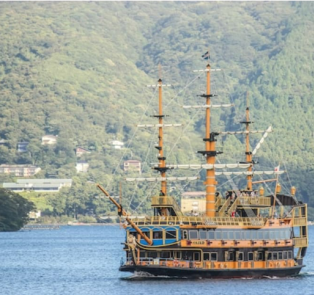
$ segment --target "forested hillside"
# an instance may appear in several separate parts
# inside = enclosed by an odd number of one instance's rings
[[[224,70],[213,74],[212,92],[218,95],[213,102],[235,104],[234,108],[215,111],[212,120],[213,130],[238,130],[244,127],[239,122],[243,119],[246,105],[246,92],[249,92],[251,114],[255,129],[266,129],[271,124],[275,132],[268,137],[256,155],[260,163],[256,170],[271,169],[279,164],[290,172],[280,179],[285,193],[292,184],[296,186],[298,197],[314,208],[314,203],[312,178],[314,174],[314,131],[313,120],[314,36],[314,4],[310,2],[154,2],[50,2],[1,2],[0,7],[0,95],[0,139],[7,143],[0,145],[0,164],[33,164],[43,169],[36,177],[74,178],[74,187],[54,195],[31,196],[33,201],[59,215],[89,212],[109,213],[113,208],[103,200],[96,198],[99,194],[93,183],[101,183],[114,195],[119,194],[119,181],[125,177],[122,165],[124,160],[135,159],[143,161],[143,175],[151,175],[149,163],[156,162],[156,151],[152,147],[158,138],[154,130],[138,130],[135,124],[156,123],[150,116],[157,112],[157,93],[145,85],[155,84],[159,76],[172,87],[165,89],[164,100],[167,123],[184,123],[183,128],[166,130],[165,140],[168,163],[199,163],[203,160],[195,152],[203,149],[204,123],[204,112],[183,110],[182,105],[204,103],[198,95],[205,91],[204,75],[192,73],[193,69],[203,69],[207,64],[200,56],[210,48],[212,67]],[[158,190],[143,184],[137,186],[123,183],[123,202],[129,211],[143,212],[150,206],[146,199]],[[244,159],[243,136],[219,137],[218,147],[224,151],[218,161],[238,162]],[[87,173],[77,174],[75,168],[77,159],[74,149],[79,146],[92,152],[79,159],[88,161],[90,168]],[[202,179],[196,183],[171,184],[173,193],[179,196],[182,190],[202,189]],[[41,139],[44,134],[59,135],[56,146],[41,146]],[[29,142],[28,153],[17,153],[17,142]],[[115,151],[109,143],[114,139],[124,142],[124,149]],[[251,145],[253,149],[262,135],[253,135]],[[221,190],[227,189],[226,179],[220,178]],[[184,172],[179,175],[196,175],[200,171]],[[1,180],[15,179],[1,176]],[[158,63],[163,67],[158,72]],[[240,186],[244,183],[236,179]],[[309,211],[314,217],[314,209]]]

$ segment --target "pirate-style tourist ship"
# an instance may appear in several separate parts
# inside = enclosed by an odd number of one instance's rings
[[[228,104],[212,105],[214,96],[211,92],[211,73],[217,70],[211,68],[208,54],[208,64],[203,71],[206,77],[206,92],[201,95],[205,100],[205,104],[200,106],[185,106],[185,108],[204,108],[206,117],[205,141],[205,149],[198,152],[205,157],[206,163],[199,165],[182,165],[181,167],[201,168],[206,170],[205,188],[206,194],[206,212],[200,216],[187,216],[182,213],[174,198],[168,194],[167,185],[169,181],[194,179],[191,177],[167,177],[167,169],[180,168],[180,165],[166,165],[163,142],[163,128],[172,124],[165,124],[162,106],[162,90],[164,86],[160,78],[156,86],[159,92],[159,114],[154,116],[159,120],[157,125],[139,125],[139,127],[155,127],[159,129],[158,140],[158,164],[152,168],[161,173],[159,178],[126,179],[130,181],[161,181],[161,192],[159,196],[153,196],[151,202],[153,216],[143,218],[130,218],[122,206],[107,193],[105,189],[98,185],[99,189],[116,205],[119,215],[125,218],[126,239],[124,244],[125,258],[120,267],[120,271],[133,272],[145,272],[155,276],[221,278],[237,277],[290,276],[297,275],[303,266],[303,260],[308,245],[307,206],[295,198],[296,189],[292,186],[290,194],[282,194],[278,180],[279,174],[284,173],[278,167],[273,171],[256,171],[252,168],[256,162],[252,159],[257,150],[250,151],[249,139],[250,133],[264,132],[261,142],[272,131],[271,127],[263,131],[250,130],[251,119],[248,106],[244,122],[245,130],[237,132],[215,132],[211,130],[211,111],[219,107],[228,107]],[[246,161],[233,164],[216,163],[216,157],[219,153],[216,149],[216,139],[220,134],[245,134],[246,150]],[[221,193],[216,190],[217,186],[216,175],[243,175],[247,178],[245,190],[233,186],[229,191]],[[268,181],[275,181],[275,192],[266,196],[262,184]],[[271,179],[260,181],[253,181],[253,175],[271,175],[275,176]],[[252,188],[258,184],[259,188]],[[225,171],[230,168],[234,171]]]

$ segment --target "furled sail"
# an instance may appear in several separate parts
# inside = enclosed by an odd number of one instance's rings
[[[216,132],[222,135],[231,134],[242,134],[257,133],[263,133],[267,131],[268,130],[264,131],[266,130],[252,130],[248,131],[232,131]]]
[[[251,166],[251,164],[243,164],[237,163],[235,164],[195,164],[177,165],[167,165],[165,166],[169,168],[180,169],[215,169],[221,169],[228,168],[232,169],[237,168],[241,168],[245,169]],[[154,163],[153,166],[154,167],[158,167],[158,164]]]
[[[183,181],[196,180],[199,178],[197,177],[153,177],[149,178],[126,178],[125,180],[129,182],[135,182],[133,181],[139,182],[146,181],[150,182],[161,181]]]
[[[275,175],[273,174],[277,175],[285,173],[285,171],[246,171],[244,172],[215,172],[215,175],[223,175],[227,176],[234,175]]]
[[[179,127],[183,125],[184,124],[143,124],[139,125],[135,125],[138,127],[144,128],[157,127]]]
[[[206,69],[202,70],[193,70],[193,72],[210,72],[223,71],[220,69]]]
[[[186,109],[193,108],[215,108],[228,107],[235,106],[232,104],[220,104],[218,105],[202,105],[188,106],[184,106],[182,107]]]
[[[173,85],[169,84],[164,84],[160,85],[156,84],[158,85],[154,84],[156,85],[147,85],[147,87],[153,87],[151,88],[160,87],[169,87]]]

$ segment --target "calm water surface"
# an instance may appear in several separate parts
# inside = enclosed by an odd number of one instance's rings
[[[123,294],[152,295],[161,293],[175,295],[213,294],[236,295],[252,294],[256,295],[263,294],[290,294],[297,295],[314,294],[314,227],[309,227],[310,243],[305,262],[306,266],[298,277],[293,278],[251,279],[237,279],[219,280],[209,279],[189,280],[185,279],[179,280],[164,279],[160,280],[125,280],[132,274],[120,273],[118,269],[123,252],[121,243],[124,239],[124,231],[117,226],[91,226],[79,227],[64,226],[60,230],[5,233],[0,233],[0,294],[10,295],[17,294],[21,295],[40,294],[48,295],[53,294],[106,294],[110,295]]]

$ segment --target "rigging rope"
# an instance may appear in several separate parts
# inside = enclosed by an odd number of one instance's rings
[[[120,160],[119,160],[117,165],[114,170],[112,175],[115,176],[116,173],[118,168],[121,164],[121,162],[127,152],[127,151],[131,144],[139,128],[137,127],[132,136],[127,146],[126,150],[120,158]],[[149,107],[149,104],[148,104],[145,110],[140,119],[140,122],[142,122],[143,118],[146,114],[147,111]],[[157,89],[155,89],[154,93],[152,94],[151,101],[152,99]],[[110,190],[110,186],[108,183],[108,190]]]
[[[179,96],[179,94],[186,90],[192,83],[200,77],[198,76],[197,76],[184,87],[178,92],[176,94],[174,97],[170,98],[169,102],[164,108],[164,110],[168,108],[173,101]],[[179,140],[180,139],[183,132],[184,131],[188,128],[191,123],[193,118],[199,113],[197,112],[190,120],[190,121],[186,127],[181,133],[181,134],[174,144],[169,154],[170,157],[171,155],[173,150]],[[146,201],[148,197],[149,196],[150,196],[157,185],[157,182],[152,188],[150,194],[147,195],[146,199],[143,199]],[[132,196],[131,200],[129,204],[129,208],[131,209],[133,199],[135,192],[132,195]],[[148,153],[147,151],[146,159],[147,159],[149,152],[150,148],[148,148]],[[158,87],[155,87],[155,89],[154,93],[157,91]],[[139,206],[134,209],[135,211]],[[143,202],[143,201],[139,204],[141,205]],[[133,139],[134,135],[133,137],[132,135],[132,141]]]

